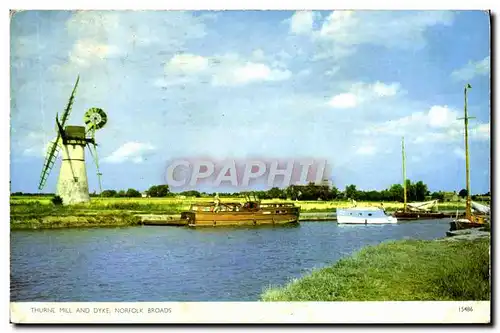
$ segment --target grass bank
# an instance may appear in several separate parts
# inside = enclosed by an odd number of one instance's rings
[[[82,228],[105,227],[119,227],[139,225],[141,221],[140,219],[132,214],[120,212],[112,213],[107,212],[100,214],[78,214],[56,215],[44,215],[40,216],[26,215],[11,215],[11,219],[10,224],[11,230],[45,229],[68,228]]]
[[[490,300],[490,245],[489,240],[482,239],[470,241],[456,241],[437,240],[431,241],[409,240],[390,242],[364,248],[350,257],[342,259],[332,266],[314,271],[309,275],[293,281],[284,287],[271,287],[262,294],[261,299],[265,301],[387,301],[448,300]]]

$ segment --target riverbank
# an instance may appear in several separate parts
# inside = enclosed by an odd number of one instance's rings
[[[456,241],[453,236],[443,239],[430,241],[414,240],[394,241],[364,248],[350,257],[342,259],[330,267],[316,270],[310,274],[280,287],[270,287],[261,296],[262,301],[416,301],[431,300],[435,301],[464,300],[490,300],[490,238]]]
[[[101,227],[118,227],[144,225],[182,226],[186,223],[179,223],[181,214],[146,213],[141,211],[101,210],[96,211],[88,210],[54,209],[50,211],[35,213],[11,213],[10,226],[12,230],[43,229],[70,228]],[[332,222],[336,223],[337,219],[335,213],[310,213],[306,212],[300,214],[299,222],[303,223],[312,222]],[[401,221],[399,223],[415,221],[415,219],[408,221]]]
[[[74,228],[116,227],[122,227],[133,226],[142,224],[140,218],[132,214],[125,212],[117,212],[111,213],[102,212],[98,213],[77,213],[62,215],[41,215],[19,214],[11,215],[10,225],[11,230],[24,230],[47,229]]]

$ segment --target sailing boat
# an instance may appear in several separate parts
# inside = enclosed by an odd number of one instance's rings
[[[450,223],[450,231],[464,229],[486,226],[484,225],[490,221],[489,211],[490,213],[489,207],[471,201],[469,157],[468,138],[468,120],[474,117],[468,117],[467,108],[467,90],[472,88],[470,84],[467,84],[464,89],[464,118],[459,119],[464,119],[465,135],[465,146],[466,168],[466,189],[467,193],[466,202],[465,218],[457,218]],[[474,207],[475,212],[471,211]]]
[[[407,202],[406,173],[406,166],[405,162],[406,158],[405,154],[404,137],[402,139],[402,155],[403,183],[404,203],[403,210],[396,211],[392,216],[402,219],[418,219],[443,218],[447,216],[443,213],[437,212],[432,211],[433,208],[437,207],[437,200],[433,200],[424,202],[417,202],[409,203]]]

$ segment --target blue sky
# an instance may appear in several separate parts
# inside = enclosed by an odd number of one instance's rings
[[[455,118],[463,116],[463,87],[470,82],[469,113],[477,118],[470,122],[471,185],[473,194],[490,191],[490,27],[487,13],[480,11],[228,11],[221,12],[111,11],[29,11],[17,13],[11,20],[11,191],[36,192],[46,146],[55,133],[54,117],[64,109],[78,73],[81,78],[69,124],[83,124],[83,113],[91,107],[101,107],[108,115],[108,125],[96,134],[105,189],[147,188],[163,182],[168,161],[202,156],[216,160],[236,158],[308,158],[326,159],[331,170],[330,179],[339,189],[354,183],[361,189],[382,189],[401,181],[401,136],[405,137],[407,156],[407,178],[426,182],[432,190],[459,190],[465,186],[463,123]],[[98,188],[91,156],[86,154],[91,192]],[[54,192],[57,179],[58,162],[43,192]]]

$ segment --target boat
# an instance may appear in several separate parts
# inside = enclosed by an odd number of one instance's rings
[[[407,200],[406,175],[404,137],[402,139],[402,159],[403,181],[403,198],[404,202],[403,209],[395,211],[393,215],[395,218],[407,220],[422,219],[426,219],[445,218],[447,215],[441,212],[437,212],[437,200],[433,200],[424,202],[418,202],[408,203]]]
[[[467,192],[466,201],[465,218],[460,218],[456,217],[453,221],[450,222],[450,231],[483,227],[490,223],[490,211],[489,207],[478,203],[472,202],[471,198],[470,183],[469,151],[468,140],[468,121],[469,119],[467,111],[467,90],[471,88],[470,84],[467,84],[464,89],[464,119],[464,124],[465,130],[464,134],[465,142],[465,152],[466,174],[466,190]]]
[[[403,210],[397,211],[392,215],[400,219],[425,219],[444,218],[448,216],[446,213],[434,211],[438,208],[437,207],[438,200],[429,200],[431,201],[421,202],[405,203]]]
[[[463,230],[463,229],[478,228],[484,227],[486,224],[490,223],[490,209],[489,207],[476,202],[470,201],[470,208],[466,207],[466,214],[465,218],[456,218],[450,222],[450,231]]]
[[[181,213],[181,219],[188,227],[211,227],[234,226],[282,225],[298,224],[300,211],[300,208],[293,203],[280,202],[266,203],[262,203],[259,199],[247,197],[246,203],[232,202],[223,202],[217,201],[205,203],[195,203],[191,205],[189,210]]]
[[[392,224],[397,223],[397,218],[393,216],[387,215],[381,208],[373,207],[352,207],[350,208],[338,208],[336,213],[337,217],[337,223],[340,224]]]

